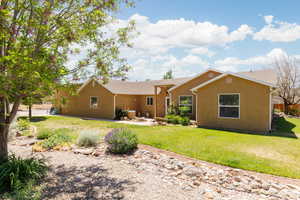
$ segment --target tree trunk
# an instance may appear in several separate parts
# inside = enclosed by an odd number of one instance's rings
[[[28,110],[29,108],[28,113],[29,111],[29,115],[28,118],[29,116],[29,121],[33,120],[32,119],[32,105],[30,104],[29,103]]]
[[[289,104],[285,102],[284,103],[284,113],[287,114],[289,113]]]
[[[8,147],[7,143],[8,141],[9,125],[7,124],[2,124],[4,123],[0,124],[0,164],[7,159],[8,153]]]

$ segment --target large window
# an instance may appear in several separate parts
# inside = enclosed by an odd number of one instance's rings
[[[153,97],[149,96],[146,98],[146,105],[153,105]]]
[[[234,118],[238,119],[240,116],[240,95],[238,94],[220,94],[219,97],[218,102],[219,100],[219,117],[228,118]]]
[[[98,106],[98,97],[90,97],[90,108],[97,108]]]
[[[192,114],[193,108],[192,110],[193,106],[193,96],[179,96],[179,107],[182,107],[180,108],[184,107],[185,112],[189,114]]]

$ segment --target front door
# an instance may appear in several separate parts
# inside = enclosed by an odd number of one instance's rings
[[[170,105],[170,97],[165,97],[165,115],[169,114],[168,113],[168,109]]]

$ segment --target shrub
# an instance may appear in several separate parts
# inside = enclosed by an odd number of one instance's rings
[[[175,124],[179,124],[180,123],[181,117],[177,115],[167,115],[166,118],[168,123]]]
[[[289,109],[288,114],[294,116],[299,116],[299,110],[292,108],[293,109]]]
[[[78,138],[77,143],[80,146],[88,147],[92,146],[96,146],[100,139],[99,133],[93,130],[83,130],[85,131],[81,131]]]
[[[180,107],[179,108],[179,115],[183,117],[190,116],[191,108],[187,106],[182,106]]]
[[[54,134],[54,131],[50,129],[42,129],[38,131],[37,135],[37,139],[47,139],[52,135]]]
[[[136,134],[135,134],[129,129],[122,128],[120,129],[115,129],[108,133],[105,137],[105,141],[108,145],[108,151],[112,153],[120,154],[129,153],[136,149],[138,144],[138,140]]]
[[[178,124],[185,125],[183,126],[189,125],[190,121],[191,120],[187,117],[182,117],[178,115],[166,115],[166,117],[165,117],[168,123],[174,124]]]
[[[0,166],[0,191],[1,193],[6,192],[14,192],[20,191],[26,187],[30,182],[39,180],[41,178],[45,175],[48,168],[46,165],[44,159],[30,158],[23,159],[12,154],[12,155],[9,156],[7,161],[3,162]]]
[[[181,117],[180,122],[181,125],[186,126],[190,124],[190,119],[187,117]]]
[[[41,146],[46,149],[51,149],[56,146],[66,144],[64,143],[69,143],[73,140],[72,139],[69,135],[62,133],[56,133],[52,135],[47,139],[41,142]]]
[[[128,115],[128,111],[118,108],[116,110],[116,114],[115,112],[116,116],[115,119],[118,120],[122,119],[123,117],[127,117]]]
[[[26,118],[20,118],[17,123],[17,127],[19,131],[22,131],[29,130],[30,126],[30,123],[28,119]]]

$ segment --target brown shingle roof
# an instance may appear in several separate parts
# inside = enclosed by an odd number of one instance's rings
[[[171,85],[175,86],[183,83],[195,77],[185,77],[181,78],[171,79],[165,80],[161,80],[139,81],[135,81],[137,82],[131,81],[111,80],[107,83],[104,86],[113,93],[116,94],[121,94],[142,95],[154,95],[154,86],[157,85]],[[239,72],[236,74],[240,74],[260,81],[264,81],[272,84],[276,84],[277,77],[276,72],[274,69],[264,69],[262,70],[251,71],[245,72]]]
[[[278,83],[277,82],[277,74],[275,69],[268,68],[270,69],[255,70],[257,71],[240,72],[237,74],[239,74],[250,77],[251,78],[262,81],[274,84]]]
[[[122,94],[143,95],[154,95],[154,86],[157,85],[177,85],[182,83],[186,81],[192,77],[183,77],[185,78],[180,78],[164,80],[160,80],[140,81],[133,82],[131,81],[111,80],[110,80],[107,84],[103,85],[113,93],[118,94]]]

